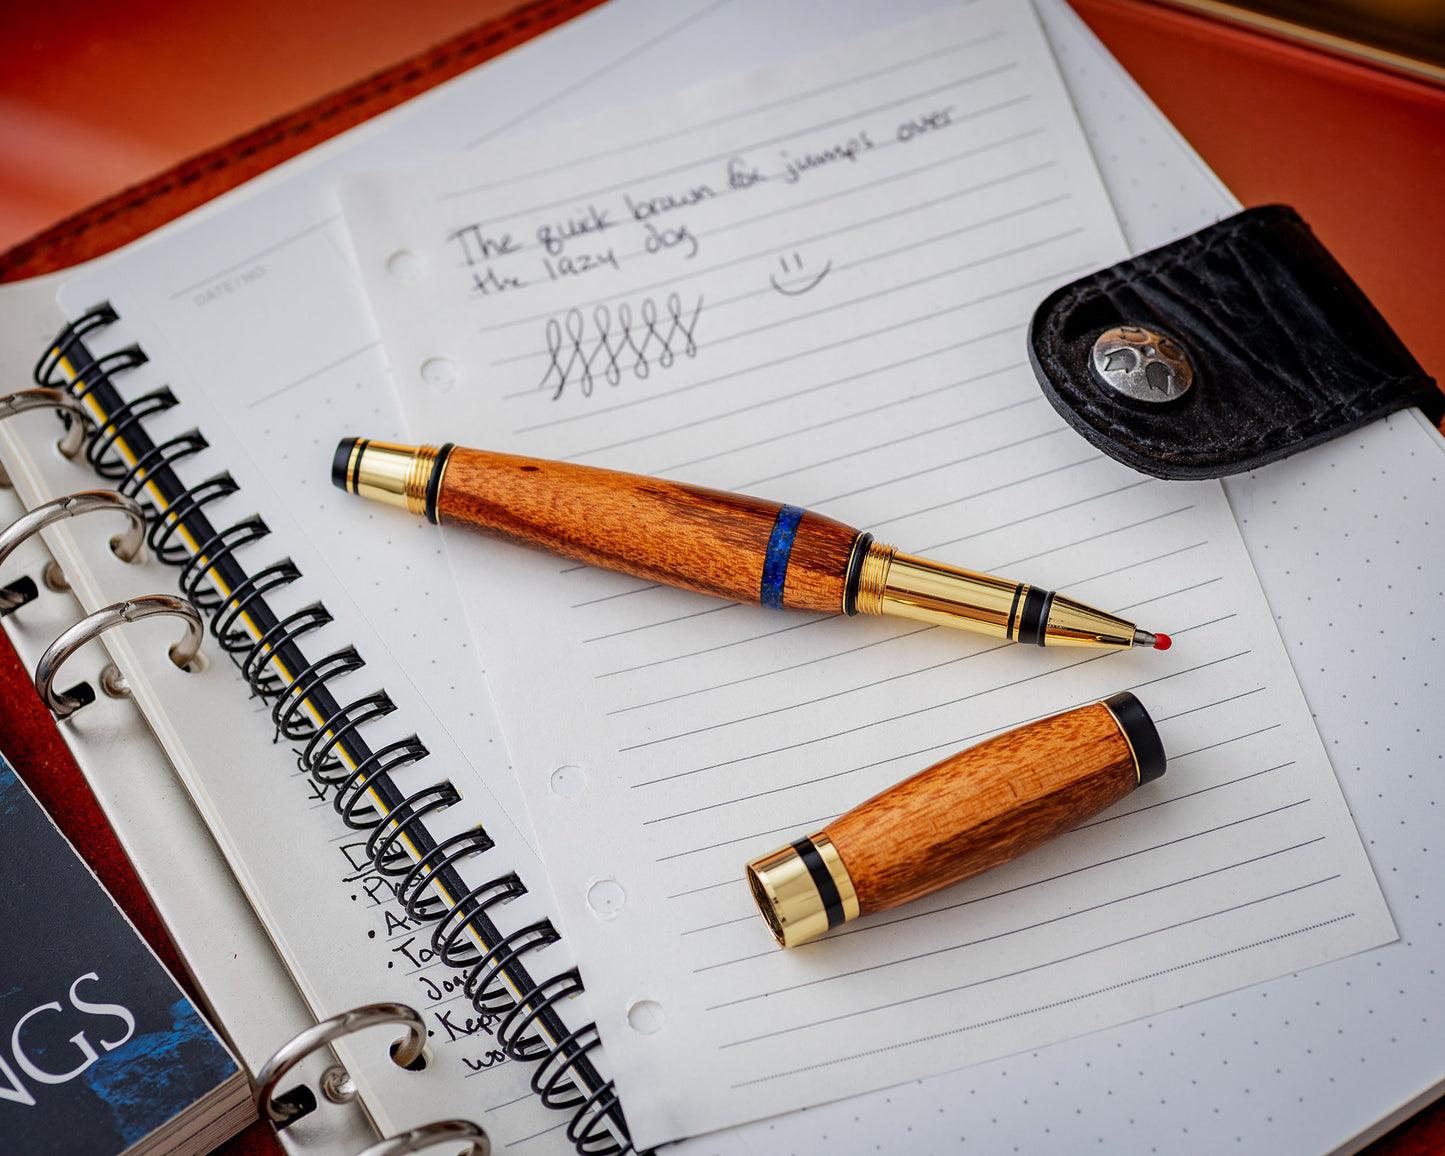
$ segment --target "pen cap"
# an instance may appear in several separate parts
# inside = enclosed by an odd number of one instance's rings
[[[361,438],[348,438],[340,441],[334,454],[331,473],[333,484],[347,492],[402,508],[413,514],[424,514],[433,522],[437,491],[451,446],[407,446]]]
[[[855,807],[823,829],[748,864],[747,875],[755,901],[777,943],[794,947],[860,915],[890,909],[1010,860],[1067,831],[1165,772],[1164,746],[1146,710],[1135,696],[1123,691],[1107,699],[1013,729],[941,761]]]

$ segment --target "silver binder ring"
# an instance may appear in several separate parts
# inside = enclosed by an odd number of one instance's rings
[[[42,655],[36,668],[35,686],[43,701],[58,719],[64,719],[89,701],[54,691],[53,683],[60,667],[74,652],[112,627],[163,614],[179,616],[187,620],[186,632],[181,641],[170,647],[169,656],[178,667],[186,668],[196,658],[204,635],[203,622],[199,612],[189,601],[170,595],[149,595],[105,607],[77,622],[60,634]]]
[[[110,542],[111,550],[126,563],[136,560],[143,545],[147,522],[145,514],[139,503],[134,499],[110,490],[81,491],[55,499],[35,507],[0,531],[0,565],[25,540],[45,527],[74,516],[100,510],[116,511],[124,514],[131,520],[130,528],[123,534],[114,536]],[[4,613],[21,604],[19,596],[10,591],[0,590],[0,613]]]
[[[448,1120],[435,1122],[386,1139],[366,1148],[357,1156],[405,1156],[439,1144],[471,1140],[471,1146],[466,1156],[490,1156],[491,1148],[488,1134],[479,1126],[466,1120]]]
[[[357,1008],[326,1019],[300,1033],[276,1051],[262,1067],[256,1078],[255,1102],[263,1116],[278,1127],[283,1127],[311,1109],[273,1097],[274,1090],[288,1072],[313,1052],[344,1036],[372,1027],[388,1024],[403,1024],[408,1033],[391,1047],[391,1057],[398,1066],[411,1067],[424,1054],[426,1041],[425,1023],[419,1013],[407,1005],[398,1003],[378,1003]],[[331,1102],[344,1103],[356,1098],[356,1089],[344,1069],[338,1065],[328,1069],[321,1079],[322,1092]]]
[[[93,422],[93,417],[82,401],[67,391],[53,388],[32,388],[0,397],[0,420],[31,410],[48,408],[66,411],[72,418],[70,427],[57,446],[61,453],[71,459],[78,453]]]

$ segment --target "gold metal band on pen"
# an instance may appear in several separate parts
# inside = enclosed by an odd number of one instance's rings
[[[855,601],[856,612],[874,615],[883,614],[883,599],[893,558],[896,552],[893,547],[870,540],[861,564]]]
[[[898,616],[937,625],[967,629],[1006,640],[1117,649],[1134,645],[1135,625],[1047,590],[897,552],[893,547],[871,541],[861,563],[854,605],[859,613]]]
[[[870,545],[860,570],[856,607],[861,613],[899,616],[933,624],[958,627],[962,618],[972,630],[1002,638],[1016,638],[1028,587],[1008,580],[980,574],[898,552],[892,547],[875,542]]]
[[[1100,611],[1061,594],[1055,594],[1049,608],[1047,628],[1051,642],[1076,646],[1107,648],[1128,648],[1134,644],[1136,633],[1135,625],[1116,616]]]
[[[352,446],[345,469],[346,489],[354,494],[403,508],[413,514],[426,514],[427,492],[434,464],[440,451],[435,445],[414,447],[357,439]]]
[[[860,907],[853,881],[831,839],[822,832],[817,832],[748,865],[747,876],[759,909],[776,941],[782,946],[789,947],[818,937],[831,928],[859,917]]]

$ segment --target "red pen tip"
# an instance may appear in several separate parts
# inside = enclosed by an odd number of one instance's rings
[[[1154,648],[1161,651],[1169,649],[1172,645],[1172,641],[1169,635],[1155,631],[1154,635],[1155,639]]]

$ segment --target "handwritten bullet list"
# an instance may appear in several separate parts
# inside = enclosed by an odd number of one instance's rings
[[[379,866],[368,842],[367,828],[354,838],[335,845],[340,855],[332,862],[338,881],[350,890],[351,899],[374,917],[366,938],[385,943],[391,957],[387,965],[411,983],[407,998],[426,1018],[428,1043],[467,1073],[473,1073],[511,1062],[495,1037],[503,1012],[474,1008],[476,950],[468,957],[437,942],[438,919],[443,932],[457,922],[449,917],[446,903],[426,890],[431,875],[415,872],[404,878]],[[335,804],[339,795],[345,803],[347,785],[341,780],[319,781],[308,775],[298,775],[309,804]],[[473,838],[471,854],[484,852],[493,844],[479,830]],[[519,882],[508,893],[516,896],[524,891]]]

